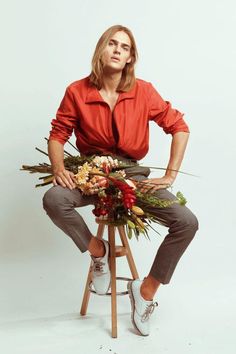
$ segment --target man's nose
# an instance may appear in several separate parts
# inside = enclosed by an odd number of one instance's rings
[[[115,51],[113,52],[120,53],[120,49],[117,45],[114,50]]]

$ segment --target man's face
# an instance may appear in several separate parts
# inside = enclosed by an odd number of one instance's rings
[[[112,72],[122,71],[126,64],[130,62],[131,60],[131,42],[129,37],[126,33],[122,31],[118,31],[111,37],[106,47],[105,48],[101,58],[105,68]]]

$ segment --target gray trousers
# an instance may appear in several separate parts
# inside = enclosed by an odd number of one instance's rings
[[[163,208],[159,207],[150,207],[150,211],[154,213],[162,225],[168,227],[168,233],[158,249],[149,274],[163,284],[169,283],[177,264],[180,258],[192,240],[198,228],[198,221],[196,217],[187,206],[175,203],[168,207]],[[95,204],[96,196],[83,196],[78,188],[71,190],[58,185],[50,188],[45,194],[43,198],[43,206],[47,214],[51,219],[55,225],[59,227],[62,231],[72,239],[81,252],[85,252],[88,248],[89,243],[93,235],[90,231],[84,220],[75,208],[86,206],[91,204]],[[171,200],[176,198],[168,189],[160,189],[154,192],[161,198]],[[133,178],[138,180],[147,179],[147,177],[141,176],[134,176]],[[158,224],[153,224],[154,227],[158,228]]]

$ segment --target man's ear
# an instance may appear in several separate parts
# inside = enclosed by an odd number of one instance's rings
[[[127,61],[126,63],[130,63],[132,58],[130,57]]]

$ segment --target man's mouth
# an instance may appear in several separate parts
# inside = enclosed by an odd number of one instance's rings
[[[116,61],[120,61],[120,59],[116,57],[111,57],[111,59]]]

